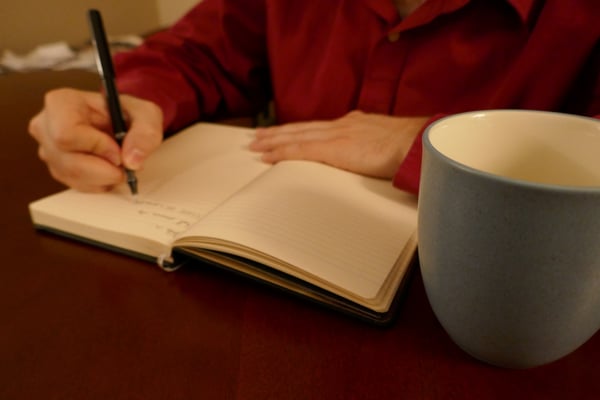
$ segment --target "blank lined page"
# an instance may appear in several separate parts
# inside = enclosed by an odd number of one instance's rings
[[[320,164],[302,161],[289,161],[279,163],[241,191],[187,233],[188,236],[216,237],[233,242],[237,242],[296,266],[312,276],[365,298],[374,298],[389,274],[403,248],[416,230],[416,198],[392,187],[391,182],[360,176]]]

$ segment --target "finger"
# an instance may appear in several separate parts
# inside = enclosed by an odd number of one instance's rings
[[[90,154],[94,154],[107,160],[117,166],[121,164],[119,148],[108,135],[91,127],[83,125],[64,129],[57,132],[51,131],[45,127],[45,119],[47,118],[44,111],[33,117],[29,124],[29,134],[44,148],[46,153],[61,152],[59,153],[78,152],[84,152]],[[48,161],[50,157],[44,157],[43,160]]]
[[[110,162],[115,165],[121,165],[121,160],[120,149],[112,135],[88,125],[78,125],[71,128],[72,129],[50,132],[52,146],[61,152],[68,153],[83,153],[100,157]]]
[[[256,129],[256,137],[259,138],[271,137],[276,135],[300,133],[310,131],[319,131],[327,129],[332,123],[332,121],[319,121],[298,122],[288,123],[286,124]]]
[[[51,91],[45,94],[44,103],[44,111],[53,118],[48,119],[49,128],[59,128],[65,126],[80,124],[89,124],[97,128],[102,131],[108,131],[110,127],[110,118],[104,97],[101,93],[97,92],[84,91],[68,88],[64,88]]]
[[[262,152],[266,151],[270,151],[278,147],[291,145],[295,143],[312,142],[322,142],[334,139],[342,133],[338,126],[330,123],[318,124],[306,127],[290,130],[281,130],[274,134],[270,134],[255,138],[249,145],[250,150]]]
[[[123,105],[128,117],[130,124],[128,132],[124,139],[122,151],[125,166],[131,169],[136,170],[140,168],[147,157],[161,144],[163,137],[163,119],[162,112],[159,107],[150,102],[137,99],[126,96],[123,96]]]
[[[77,153],[66,155],[47,164],[52,177],[68,186],[81,191],[90,192],[103,192],[123,182],[125,178],[123,170],[100,158],[86,154]]]
[[[36,141],[40,142],[42,131],[41,129],[43,116],[43,111],[41,111],[33,117],[31,119],[29,122],[28,127],[28,131],[31,137],[32,136]]]
[[[48,147],[49,151],[72,152],[80,152],[92,154],[105,158],[116,165],[120,164],[120,150],[112,137],[105,131],[108,119],[102,96],[98,93],[81,91],[70,89],[59,89],[47,93],[45,97],[45,108],[32,119],[29,126],[31,135],[43,146]]]
[[[268,151],[264,152],[261,158],[264,162],[273,164],[285,160],[302,160],[322,162],[335,166],[339,166],[335,160],[331,159],[331,148],[329,145],[322,142],[307,141],[305,142],[294,142],[278,146]]]

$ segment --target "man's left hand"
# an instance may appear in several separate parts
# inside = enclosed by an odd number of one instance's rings
[[[291,123],[277,126],[256,129],[256,137],[250,145],[251,150],[262,153],[262,160],[270,164],[285,160],[307,160],[321,162],[338,168],[365,175],[382,178],[392,178],[409,150],[414,140],[430,117],[403,117],[364,113],[360,111],[353,111],[336,120]]]

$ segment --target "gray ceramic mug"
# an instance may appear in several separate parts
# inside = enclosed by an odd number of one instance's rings
[[[428,298],[439,321],[455,343],[474,357],[492,364],[512,368],[526,368],[548,363],[569,354],[590,338],[600,327],[600,120],[558,113],[518,110],[494,110],[459,114],[439,120],[426,130],[423,140],[423,160],[419,201],[419,256],[422,274]]]

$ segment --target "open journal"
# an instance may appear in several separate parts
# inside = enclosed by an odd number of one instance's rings
[[[389,181],[365,177],[318,163],[305,161],[287,161],[272,165],[261,163],[258,154],[247,149],[253,130],[201,122],[166,140],[138,174],[139,198],[134,202],[126,185],[104,194],[89,194],[68,190],[32,202],[29,207],[33,224],[37,228],[155,261],[165,269],[173,268],[182,260],[197,259],[226,268],[373,322],[383,323],[390,322],[416,252],[417,197],[393,188]]]

